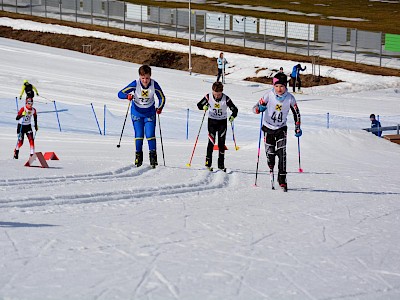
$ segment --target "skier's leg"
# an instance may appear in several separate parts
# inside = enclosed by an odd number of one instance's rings
[[[286,185],[287,181],[286,180],[286,154],[287,134],[287,127],[279,129],[277,136],[277,155],[279,160],[278,165],[278,181],[279,185]]]
[[[217,80],[216,80],[218,83],[222,74],[222,69],[218,68],[218,71]]]
[[[156,150],[156,138],[155,134],[156,122],[156,115],[153,116],[144,118],[144,125],[145,135],[148,142],[149,150],[150,151],[154,150],[155,152]]]
[[[135,159],[135,165],[138,167],[142,165],[143,161],[143,154],[142,147],[143,149],[144,129],[144,122],[143,118],[132,116],[132,120],[135,134],[135,146],[136,150]]]
[[[212,165],[212,159],[214,146],[215,144],[216,128],[211,119],[209,119],[208,122],[208,142],[206,156],[206,161],[205,163],[206,167],[210,168]]]
[[[225,144],[226,138],[227,126],[226,122],[222,123],[222,121],[218,129],[218,145],[219,151],[218,164],[218,168],[221,169],[225,169],[224,161],[225,157]]]
[[[295,92],[296,82],[296,77],[292,77],[291,75],[292,85],[293,94]]]
[[[275,164],[275,154],[276,156],[275,149],[275,143],[276,143],[274,134],[270,133],[264,132],[264,140],[265,148],[267,159],[267,163],[271,171],[272,169],[273,171]]]
[[[157,160],[156,143],[155,131],[156,123],[156,115],[153,116],[149,117],[148,117],[144,119],[145,134],[148,142],[149,152],[149,156],[150,164],[154,169],[158,164]]]
[[[30,155],[33,155],[35,151],[34,148],[34,144],[33,131],[31,130],[27,132],[27,135],[30,146]]]

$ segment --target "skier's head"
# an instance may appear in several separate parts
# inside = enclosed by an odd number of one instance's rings
[[[33,99],[31,98],[26,98],[26,105],[28,105],[32,106],[33,104]]]
[[[222,97],[223,89],[223,84],[220,82],[214,82],[212,86],[212,92],[215,99],[220,99]]]
[[[371,114],[370,117],[371,120],[375,120],[376,116],[375,118],[375,114]]]
[[[24,84],[29,82],[28,81],[28,80],[25,79],[23,82]]]
[[[287,91],[287,76],[283,73],[278,73],[274,76],[273,81],[274,90],[277,100],[282,101],[284,100],[286,91]]]
[[[139,68],[138,73],[139,71],[139,77],[140,81],[144,87],[148,87],[149,84],[151,80],[151,67],[147,65],[143,65]]]
[[[273,84],[274,86],[278,84],[284,85],[286,88],[287,84],[287,76],[285,74],[281,73],[277,73],[273,78]]]

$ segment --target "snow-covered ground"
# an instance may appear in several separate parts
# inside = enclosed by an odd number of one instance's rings
[[[226,164],[231,173],[205,171],[206,123],[202,129],[191,168],[187,167],[202,117],[195,104],[211,89],[212,77],[153,67],[153,78],[159,82],[167,96],[167,104],[160,118],[165,155],[165,167],[158,137],[159,167],[150,170],[146,154],[143,167],[133,167],[134,152],[131,123],[128,118],[120,148],[116,148],[128,103],[117,99],[118,90],[137,77],[137,65],[99,57],[0,38],[0,144],[0,267],[0,299],[400,299],[400,187],[399,182],[400,146],[361,130],[369,125],[369,113],[379,114],[384,126],[400,123],[399,78],[366,75],[342,70],[322,69],[345,82],[336,85],[306,89],[304,95],[296,95],[303,118],[301,145],[301,166],[305,172],[299,173],[297,141],[293,134],[293,120],[289,121],[288,156],[288,193],[271,190],[263,145],[256,188],[255,184],[260,117],[251,113],[251,107],[269,86],[240,81],[264,63],[271,69],[283,65],[286,71],[295,63],[261,59],[225,53],[232,66],[224,90],[239,108],[239,115],[235,122],[235,136],[240,149],[235,152],[230,130],[228,134]],[[13,160],[12,155],[16,140],[15,97],[19,94],[23,79],[28,79],[38,88],[40,96],[35,104],[39,112],[39,129],[36,140],[36,151],[54,151],[61,160],[49,161],[49,169],[23,167],[29,154],[27,140],[22,148],[19,160]],[[107,136],[99,135],[89,103],[94,105],[102,129],[102,108],[107,105]],[[327,111],[339,121],[328,130],[324,124]],[[59,132],[53,104],[50,100],[56,100],[63,131]],[[190,111],[189,139],[186,139],[186,109]]]

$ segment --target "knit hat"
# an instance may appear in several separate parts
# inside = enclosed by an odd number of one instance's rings
[[[287,86],[287,76],[285,74],[281,73],[278,73],[274,76],[273,81],[273,85],[277,84],[281,84],[285,86]]]

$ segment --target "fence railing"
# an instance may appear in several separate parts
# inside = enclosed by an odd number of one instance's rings
[[[218,43],[297,54],[322,57],[373,65],[400,69],[400,35],[378,32],[372,32],[340,27],[309,24],[257,18],[213,12],[192,10],[190,30],[190,38],[197,41]],[[63,20],[114,27],[153,34],[189,39],[189,9],[167,8],[131,4],[124,1],[100,0],[0,0],[0,7],[3,11],[7,11]]]

